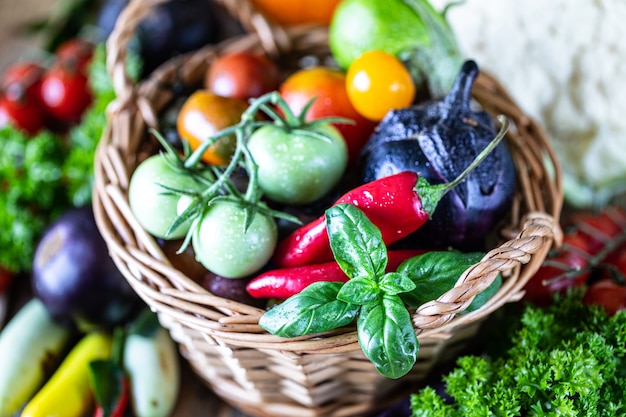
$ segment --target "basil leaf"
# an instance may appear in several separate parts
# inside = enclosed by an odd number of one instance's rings
[[[412,280],[405,276],[399,273],[395,272],[391,272],[384,275],[380,281],[380,288],[387,294],[392,295],[396,295],[402,293],[409,292],[415,289],[415,284]]]
[[[343,284],[339,282],[317,282],[307,287],[299,293],[289,298],[266,312],[259,321],[259,325],[270,333],[284,337],[293,337],[327,331],[350,324],[358,312],[360,307],[337,299],[337,295]]]
[[[397,272],[413,281],[415,288],[411,291],[400,295],[405,303],[413,307],[418,307],[425,303],[436,299],[454,286],[463,272],[468,268],[481,260],[485,254],[476,252],[468,253],[453,251],[434,251],[422,254],[407,260],[398,267]]]
[[[340,204],[329,208],[326,212],[327,229],[333,254],[337,262],[349,278],[363,277],[369,277],[376,280],[385,273],[387,262],[387,250],[380,231],[358,207],[348,204]]]
[[[357,321],[358,340],[362,350],[368,358],[375,366],[379,373],[390,378],[399,378],[408,373],[416,362],[419,345],[411,320],[410,315],[399,296],[385,294],[376,302],[362,306]]]
[[[345,283],[338,293],[337,297],[338,299],[349,303],[363,305],[375,301],[378,297],[380,293],[380,289],[375,281],[367,277],[363,277],[359,278],[354,278]]]

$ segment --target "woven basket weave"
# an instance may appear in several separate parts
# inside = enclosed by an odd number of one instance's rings
[[[95,167],[96,178],[93,205],[99,228],[117,265],[136,292],[158,314],[196,373],[211,389],[232,405],[250,414],[261,416],[363,416],[381,409],[411,389],[437,365],[454,358],[475,334],[482,320],[505,303],[521,299],[525,284],[543,261],[552,245],[560,243],[561,233],[558,223],[562,202],[559,166],[542,130],[517,107],[500,84],[487,74],[481,73],[473,88],[474,97],[489,113],[507,115],[511,123],[506,139],[517,166],[517,192],[505,225],[500,229],[498,244],[480,262],[463,273],[455,287],[440,297],[411,312],[420,347],[418,360],[413,370],[403,378],[392,380],[381,376],[360,350],[354,328],[348,327],[324,334],[285,339],[264,332],[257,324],[263,310],[245,304],[215,296],[174,267],[154,238],[141,228],[129,209],[127,190],[130,176],[140,161],[157,150],[154,140],[148,137],[148,128],[159,129],[158,114],[175,97],[167,86],[178,81],[190,86],[199,84],[212,61],[225,52],[246,50],[267,52],[286,72],[295,68],[301,58],[310,56],[322,63],[330,55],[327,43],[327,29],[320,27],[281,28],[271,24],[247,3],[237,0],[215,0],[248,29],[248,33],[183,56],[165,64],[144,81],[135,86],[125,72],[126,49],[138,23],[149,10],[162,0],[133,0],[121,15],[108,43],[108,68],[118,96],[108,109],[108,125],[97,149]],[[498,293],[479,310],[460,315],[478,293],[490,284],[500,272],[505,280]]]

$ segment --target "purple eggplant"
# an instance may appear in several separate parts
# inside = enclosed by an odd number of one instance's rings
[[[105,242],[97,228],[91,207],[82,207],[67,211],[58,218],[48,227],[38,245],[34,256],[31,282],[34,295],[41,300],[53,317],[60,321],[74,325],[82,330],[112,326],[124,323],[135,315],[143,304],[117,268],[109,254]]]
[[[403,171],[415,171],[433,184],[448,182],[458,176],[496,135],[498,130],[491,115],[477,108],[472,100],[471,91],[479,70],[476,62],[468,60],[464,64],[450,92],[443,98],[392,111],[383,119],[364,148],[361,161],[362,180],[367,182]],[[431,247],[454,247],[460,249],[476,250],[481,247],[485,237],[504,216],[511,204],[516,184],[515,166],[506,143],[502,141],[489,156],[461,183],[442,199],[429,222],[416,233],[407,238],[411,243]]]

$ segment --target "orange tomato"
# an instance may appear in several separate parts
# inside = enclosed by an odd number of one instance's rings
[[[181,138],[189,143],[192,150],[196,149],[213,135],[222,130],[240,122],[242,113],[249,107],[246,102],[237,98],[220,96],[206,90],[198,90],[189,96],[180,109],[177,119],[177,131]],[[224,165],[228,163],[235,149],[236,141],[234,136],[226,136],[218,140],[205,151],[202,157],[203,162],[213,165]]]
[[[259,11],[279,24],[284,25],[293,25],[310,23],[315,24],[329,25],[335,9],[341,0],[250,0]]]
[[[359,114],[350,101],[346,89],[345,72],[325,67],[313,67],[297,71],[289,76],[280,86],[279,92],[295,115],[299,115],[305,106],[311,99],[316,98],[306,114],[306,120],[313,120],[328,117],[340,117],[354,121],[354,123],[338,123],[334,125],[341,133],[346,142],[350,163],[356,163],[362,148],[376,125]]]

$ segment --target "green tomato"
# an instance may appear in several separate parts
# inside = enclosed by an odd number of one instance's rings
[[[277,227],[273,218],[260,213],[256,213],[249,227],[245,230],[246,216],[244,208],[236,202],[221,200],[213,203],[205,210],[197,226],[192,235],[192,243],[196,258],[204,267],[217,275],[228,278],[241,278],[249,276],[262,268],[272,256],[277,243]]]
[[[296,129],[290,131],[276,125],[266,125],[255,131],[249,139],[248,148],[258,167],[258,179],[260,188],[269,199],[277,202],[291,204],[306,204],[318,200],[330,191],[340,180],[346,168],[347,162],[347,146],[340,132],[329,124],[323,123],[304,128],[327,137],[327,139],[317,138],[300,132]]]
[[[204,186],[190,175],[182,171],[176,170],[168,164],[162,155],[153,155],[142,162],[132,174],[128,191],[130,209],[141,226],[149,233],[158,238],[169,239],[177,239],[183,237],[189,229],[190,222],[184,223],[167,236],[167,231],[178,215],[177,210],[179,195],[166,192],[162,185],[174,189],[195,192],[201,192]]]

